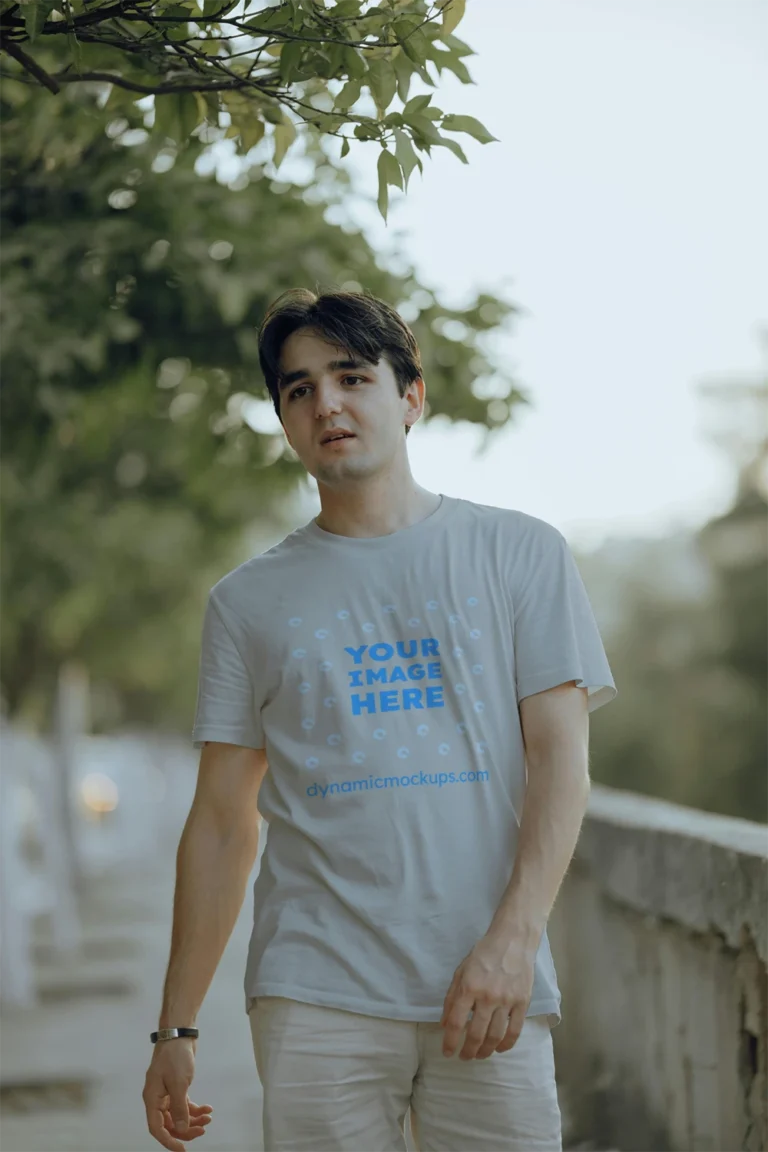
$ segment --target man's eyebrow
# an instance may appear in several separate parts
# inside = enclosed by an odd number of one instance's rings
[[[367,362],[356,359],[330,360],[325,366],[325,370],[330,371],[335,371],[343,369],[371,369],[375,366]],[[283,390],[298,380],[311,376],[311,372],[306,369],[300,369],[283,375],[278,378],[278,390]]]

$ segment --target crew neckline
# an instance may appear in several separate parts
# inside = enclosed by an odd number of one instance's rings
[[[445,519],[451,509],[458,504],[458,500],[440,493],[440,503],[434,511],[421,520],[386,535],[367,537],[352,537],[329,532],[319,527],[314,519],[304,526],[303,532],[311,541],[333,547],[337,547],[359,551],[367,551],[398,546],[402,543],[408,543],[429,533]]]

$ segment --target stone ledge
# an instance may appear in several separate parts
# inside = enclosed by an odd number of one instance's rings
[[[600,889],[613,899],[649,916],[669,919],[702,934],[717,933],[733,950],[739,950],[751,940],[761,960],[768,964],[768,826],[740,819],[704,812],[629,791],[593,784],[572,867],[587,870]]]

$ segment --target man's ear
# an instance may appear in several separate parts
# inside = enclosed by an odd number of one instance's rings
[[[426,399],[426,386],[423,377],[421,376],[414,379],[409,386],[408,392],[413,391],[417,406],[414,408],[410,403],[406,416],[406,423],[412,427],[422,416]]]

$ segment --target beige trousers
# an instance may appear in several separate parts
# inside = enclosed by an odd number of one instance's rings
[[[413,1141],[420,1152],[561,1152],[561,1119],[556,1089],[553,1047],[547,1016],[528,1016],[514,1048],[484,1060],[464,1061],[441,1054],[443,1031],[439,1025],[377,1018],[275,997],[259,998],[250,1011],[255,1056],[264,1096],[264,1152],[405,1152],[405,1121],[409,1109]]]

